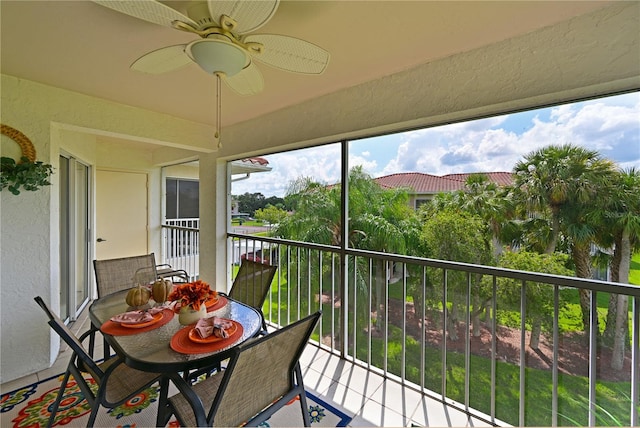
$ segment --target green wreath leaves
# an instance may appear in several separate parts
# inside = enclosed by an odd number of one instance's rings
[[[29,191],[34,191],[43,186],[51,185],[49,178],[53,171],[52,166],[39,161],[31,162],[28,158],[23,156],[18,163],[14,159],[7,157],[0,157],[0,191],[6,188],[14,195],[20,194],[20,188]]]

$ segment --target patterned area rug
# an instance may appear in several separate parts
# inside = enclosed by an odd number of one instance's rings
[[[58,375],[43,381],[3,394],[0,399],[0,426],[4,428],[13,427],[28,427],[37,428],[46,426],[50,415],[50,409],[56,398],[63,375]],[[108,427],[137,428],[155,426],[159,388],[152,387],[137,395],[122,405],[114,409],[100,408],[95,424],[96,427]],[[89,417],[90,409],[74,379],[70,377],[53,426],[84,427]],[[350,422],[351,417],[307,391],[307,401],[310,418],[313,427],[345,426]],[[292,427],[303,426],[299,402],[298,398],[280,410],[261,426],[267,427]],[[166,427],[180,427],[174,416]]]

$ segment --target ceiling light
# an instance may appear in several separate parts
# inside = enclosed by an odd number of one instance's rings
[[[229,78],[241,71],[247,64],[247,57],[243,49],[229,42],[218,39],[204,39],[192,42],[187,46],[186,51],[190,58],[195,62],[206,72],[210,74],[223,73]]]

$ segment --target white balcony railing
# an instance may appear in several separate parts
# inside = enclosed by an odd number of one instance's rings
[[[199,276],[199,219],[175,219],[171,220],[167,220],[167,224],[162,226],[162,252],[159,264],[167,264],[177,270],[185,270],[189,275],[191,280],[196,280]]]

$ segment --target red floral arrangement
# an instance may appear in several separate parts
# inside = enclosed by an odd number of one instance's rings
[[[210,289],[209,284],[201,280],[196,281],[179,285],[168,295],[168,300],[173,301],[180,301],[180,306],[190,306],[195,310],[199,310],[201,305],[211,296],[216,296],[217,292]]]

